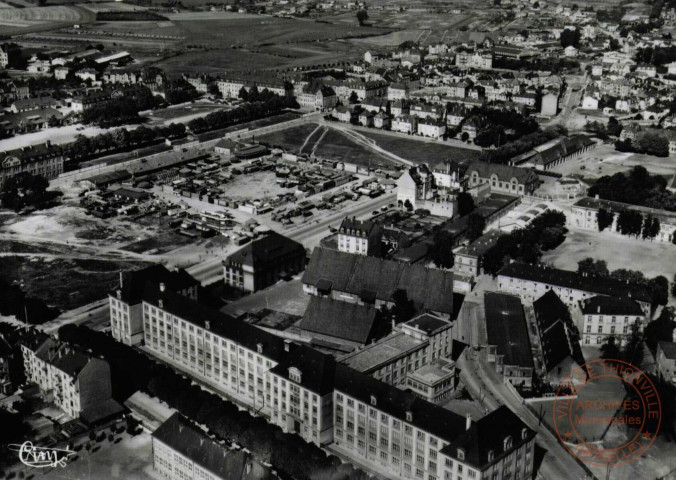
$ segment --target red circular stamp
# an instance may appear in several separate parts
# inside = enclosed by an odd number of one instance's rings
[[[586,464],[599,467],[618,466],[632,462],[642,456],[655,440],[661,423],[661,406],[658,392],[650,378],[641,370],[630,363],[613,359],[596,359],[577,367],[561,384],[555,398],[553,408],[553,423],[555,432],[563,446],[573,455]]]

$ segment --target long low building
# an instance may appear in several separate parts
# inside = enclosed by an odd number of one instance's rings
[[[226,315],[161,286],[146,283],[142,297],[146,352],[210,386],[236,403],[263,416],[286,432],[295,433],[307,441],[340,452],[349,459],[394,478],[426,480],[472,478],[529,478],[533,470],[535,432],[531,430],[507,408],[503,407],[477,421],[461,416],[335,361],[332,357],[304,345],[298,345]],[[493,435],[476,435],[492,428]]]
[[[315,248],[303,277],[303,290],[310,295],[327,295],[337,300],[365,304],[372,304],[378,307],[384,305],[393,306],[395,291],[405,291],[408,300],[413,302],[415,308],[448,319],[454,314],[453,295],[453,273],[416,264],[412,265],[366,256],[346,253],[324,248]]]
[[[571,208],[572,215],[569,218],[569,224],[573,226],[588,230],[598,231],[598,214],[599,210],[603,209],[609,212],[613,215],[613,221],[608,230],[611,231],[617,231],[617,220],[619,213],[623,210],[637,211],[643,215],[644,219],[649,215],[659,220],[660,224],[660,230],[655,238],[656,241],[667,243],[672,243],[676,235],[676,212],[674,212],[618,202],[588,197],[579,199]]]
[[[514,385],[529,388],[532,384],[534,365],[528,328],[522,304],[518,297],[499,293],[487,292],[484,297],[488,349],[487,353],[489,362],[494,363],[498,372],[502,374],[504,378]]]
[[[62,148],[50,144],[50,142],[44,143],[7,151],[0,151],[0,190],[2,190],[3,186],[7,179],[17,174],[25,172],[35,175],[41,175],[47,179],[55,178],[63,172],[64,168],[64,158]]]
[[[614,297],[627,297],[637,302],[646,315],[650,315],[651,305],[651,296],[644,285],[627,283],[606,277],[591,276],[570,271],[562,270],[543,265],[534,265],[518,262],[514,262],[507,265],[500,270],[497,277],[499,291],[519,296],[524,301],[533,302],[541,297],[550,290],[554,291],[569,308],[578,308],[581,302],[598,295]]]

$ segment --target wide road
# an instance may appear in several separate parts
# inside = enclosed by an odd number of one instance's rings
[[[322,238],[328,235],[329,226],[338,226],[341,220],[347,216],[353,216],[361,218],[370,216],[373,211],[396,201],[396,194],[386,194],[374,199],[370,199],[362,203],[357,203],[351,208],[344,210],[311,223],[278,231],[280,233],[303,244],[308,248],[312,248],[317,245]],[[205,285],[213,283],[222,278],[222,258],[214,257],[188,268],[187,272]]]

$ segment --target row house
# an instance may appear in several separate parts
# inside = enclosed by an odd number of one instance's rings
[[[465,98],[469,89],[471,86],[469,82],[462,80],[464,81],[454,82],[448,85],[448,96],[455,98]]]
[[[51,145],[50,141],[45,143],[29,146],[7,151],[0,151],[0,191],[1,191],[5,181],[9,178],[20,173],[25,172],[35,175],[41,175],[49,180],[58,177],[64,170],[64,158],[62,149],[58,146]]]
[[[37,384],[46,401],[52,401],[69,416],[76,418],[91,411],[102,404],[112,399],[110,368],[106,361],[89,355],[57,341],[43,334],[37,334],[25,340],[21,345],[27,382]]]
[[[445,133],[446,129],[446,125],[441,121],[428,118],[424,118],[418,122],[418,128],[417,132],[419,135],[435,139],[441,138]]]
[[[378,113],[378,112],[387,110],[389,103],[389,98],[383,98],[378,97],[372,98],[366,100],[360,104],[363,109],[369,112]]]
[[[392,121],[391,130],[393,131],[410,134],[415,134],[418,130],[418,121],[416,117],[412,115],[403,114],[395,117]]]
[[[410,106],[409,111],[410,115],[418,118],[419,119],[429,119],[438,121],[443,119],[444,114],[444,110],[443,106],[420,103],[422,104],[414,104]]]

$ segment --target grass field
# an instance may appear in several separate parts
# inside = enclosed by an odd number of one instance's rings
[[[314,150],[315,156],[364,166],[369,166],[372,168],[391,168],[395,164],[387,158],[376,152],[356,144],[342,133],[331,129],[319,140],[319,144]]]
[[[460,160],[472,159],[477,158],[480,152],[478,151],[460,148],[439,143],[426,142],[417,140],[412,140],[405,137],[398,137],[362,131],[363,135],[376,141],[378,146],[401,157],[417,163],[427,163],[434,165],[447,159]]]
[[[298,152],[305,140],[316,128],[318,124],[305,124],[270,133],[257,137],[258,141],[263,142],[271,146],[275,146],[291,152]]]

